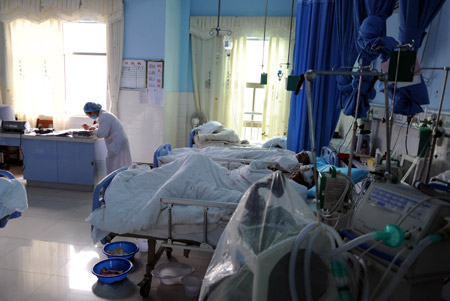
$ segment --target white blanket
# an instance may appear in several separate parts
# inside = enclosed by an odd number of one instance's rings
[[[105,194],[106,206],[97,209],[86,219],[99,230],[118,233],[131,233],[167,224],[167,213],[166,206],[160,202],[160,198],[183,198],[210,201],[232,202],[237,204],[243,192],[255,181],[262,178],[272,172],[266,168],[256,163],[233,171],[228,170],[220,166],[205,156],[197,154],[192,154],[153,170],[139,166],[120,173],[114,178],[107,189]],[[172,220],[173,224],[203,224],[203,207],[174,206]],[[208,211],[208,221],[213,223],[223,219],[227,220],[232,212],[214,208]]]
[[[160,202],[160,198],[181,198],[210,201],[216,201],[237,203],[252,183],[272,173],[262,162],[255,161],[238,169],[230,171],[220,166],[205,156],[197,154],[190,154],[161,167],[150,170],[148,167],[138,166],[117,174],[108,187],[105,194],[106,206],[98,209],[91,213],[87,219],[94,227],[94,243],[103,238],[101,234],[112,232],[120,234],[129,233],[135,233],[143,230],[164,227],[168,224],[168,210],[164,210],[168,207]],[[203,224],[203,207],[175,205],[172,211],[172,221],[174,225],[187,224]],[[229,220],[233,210],[214,208],[210,208],[208,212],[208,223],[216,223]],[[306,199],[307,189],[293,182],[302,198]]]
[[[0,219],[16,211],[22,212],[26,210],[28,206],[27,196],[24,184],[20,180],[15,179],[0,178]]]
[[[296,153],[289,150],[276,148],[270,149],[260,148],[262,149],[255,149],[220,147],[211,146],[203,149],[191,148],[179,148],[173,149],[170,155],[161,157],[159,159],[160,163],[165,164],[173,161],[181,156],[185,156],[192,153],[199,153],[218,160],[218,158],[237,159],[245,159],[266,161],[275,162],[280,170],[288,172],[293,172],[301,166],[296,157]]]

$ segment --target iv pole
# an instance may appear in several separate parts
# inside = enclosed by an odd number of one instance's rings
[[[357,76],[362,77],[364,76],[377,77],[385,83],[385,88],[387,85],[387,75],[383,73],[379,72],[368,72],[336,71],[329,71],[307,70],[304,75],[306,80],[307,104],[310,135],[311,147],[311,151],[313,156],[314,174],[315,179],[318,178],[316,154],[315,135],[313,114],[312,99],[312,81],[316,79],[318,75],[338,75]],[[385,89],[385,104],[388,109],[388,91],[389,90]],[[389,127],[389,122],[386,123],[387,135],[388,141],[390,140]],[[315,195],[317,201],[319,198],[319,189],[315,189]],[[387,158],[387,166],[390,168],[390,160],[389,151],[386,160]],[[299,86],[301,85],[299,81],[299,84],[296,90],[296,94],[298,94]],[[351,165],[349,165],[349,172],[351,172]],[[386,117],[389,114],[386,108]],[[352,160],[352,152],[351,154],[350,160]],[[389,170],[386,171],[390,172],[390,169]]]
[[[359,76],[359,81],[357,97],[356,104],[355,113],[355,117],[353,123],[352,135],[350,153],[348,165],[348,170],[347,174],[350,178],[351,174],[351,168],[354,154],[355,140],[357,128],[357,122],[359,111],[359,106],[361,93],[362,81],[362,75]],[[360,66],[359,69],[360,70],[367,68],[368,67],[364,67]]]
[[[441,70],[445,71],[445,76],[444,78],[442,90],[440,102],[437,119],[436,123],[434,126],[432,136],[432,142],[430,151],[429,155],[429,159],[427,168],[426,177],[425,179],[427,184],[430,176],[430,172],[434,154],[435,148],[437,141],[437,130],[440,119],[442,108],[445,92],[448,76],[449,70],[450,72],[450,67],[443,67],[441,68],[420,68],[423,70]]]

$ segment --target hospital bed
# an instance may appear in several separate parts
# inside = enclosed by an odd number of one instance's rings
[[[164,159],[160,159],[161,157],[168,156],[172,154],[172,148],[170,143],[163,143],[155,149],[153,159],[153,166],[156,167],[160,166],[163,162],[160,160],[164,161]],[[232,158],[210,157],[212,156],[209,157],[214,161],[222,162],[226,162],[229,163],[222,166],[230,168],[230,163],[237,163],[248,164],[254,160],[249,159],[233,158]],[[270,168],[276,168],[276,162],[266,161],[262,161]],[[186,151],[189,152],[192,151],[186,148],[185,148]]]
[[[295,153],[288,150],[282,149],[245,148],[233,147],[225,147],[213,146],[201,149],[185,148],[179,148],[172,150],[170,143],[164,143],[155,150],[153,164],[158,167],[162,163],[168,163],[173,157],[187,153],[199,153],[207,156],[217,162],[233,162],[247,164],[253,161],[258,160],[263,161],[270,169],[279,169],[286,172],[291,172],[296,169],[297,169],[300,164],[295,156]],[[173,156],[165,158],[161,158],[165,156]]]
[[[26,192],[23,184],[18,181],[16,181],[14,176],[10,171],[0,170],[0,176],[8,179],[12,181],[1,182],[0,189],[1,196],[0,197],[0,228],[4,228],[9,220],[20,217],[23,214],[20,212],[26,210],[28,206]]]
[[[335,149],[331,147],[322,147],[320,157],[317,158],[317,166],[319,172],[328,172],[332,168],[343,174],[347,174],[347,167],[339,167],[340,163]],[[155,166],[160,166],[162,162],[170,162],[170,157],[163,158],[172,154],[172,146],[168,143],[164,143],[157,148],[154,153],[154,162]],[[231,163],[239,163],[248,164],[254,160],[249,159],[231,158],[210,157],[210,158],[227,168],[229,168]],[[289,163],[283,162],[280,167],[278,162],[264,161],[271,170],[275,170],[279,169],[284,171],[285,175],[289,177],[296,172],[298,165],[296,168],[292,168],[292,172],[286,172],[286,170],[289,166]],[[364,169],[352,168],[350,177],[353,183],[358,183],[364,180],[368,175],[368,171]],[[309,188],[306,195],[296,184],[298,193],[308,199],[310,204],[315,197],[315,186]],[[210,148],[201,149],[179,148],[178,151],[195,152],[201,153],[206,151]],[[244,149],[224,148],[228,151],[234,150],[238,154],[240,152],[244,152],[248,151]],[[286,150],[275,149],[271,151],[282,152]],[[228,164],[222,164],[222,162],[227,162]]]
[[[112,231],[100,240],[103,244],[112,240],[116,236],[120,236],[147,239],[148,243],[148,255],[146,268],[146,272],[143,279],[138,285],[141,287],[140,292],[143,297],[148,296],[151,286],[152,277],[151,272],[164,252],[166,252],[169,259],[173,248],[180,248],[184,249],[184,254],[187,258],[190,250],[195,250],[209,252],[213,251],[227,222],[223,220],[216,221],[212,219],[209,213],[213,215],[217,215],[217,210],[225,210],[230,218],[237,204],[228,202],[162,197],[160,200],[161,206],[167,206],[165,213],[160,215],[159,219],[164,220],[153,227],[145,230],[139,230],[128,233],[117,233]],[[93,196],[93,212],[101,208],[108,207],[108,193],[111,184],[116,177],[127,170],[128,166],[115,171],[103,179],[95,188]],[[201,208],[203,219],[202,223],[188,224],[177,221],[175,209],[180,206],[193,206]],[[101,232],[92,225],[92,230],[94,241],[105,234],[104,229]],[[182,210],[188,214],[189,208]],[[160,243],[157,248],[157,242],[162,242]]]
[[[210,121],[195,128],[190,131],[189,136],[189,147],[197,147],[201,148],[209,146],[231,146],[248,145],[248,141],[241,141],[239,137],[235,131],[227,128],[222,124],[216,121]]]
[[[123,236],[148,239],[148,259],[145,276],[141,283],[141,295],[146,296],[150,290],[151,282],[151,272],[165,250],[170,257],[172,247],[180,247],[187,250],[213,251],[229,218],[242,195],[252,183],[243,186],[242,181],[236,181],[228,178],[233,172],[220,167],[205,156],[193,154],[188,158],[184,158],[159,167],[157,163],[150,172],[145,174],[157,182],[160,177],[157,172],[168,175],[170,181],[162,186],[157,186],[154,191],[148,192],[152,199],[159,204],[149,206],[147,195],[143,203],[131,203],[138,195],[134,186],[125,191],[126,195],[125,199],[113,202],[108,193],[113,196],[125,186],[116,185],[119,180],[123,180],[124,185],[135,185],[131,175],[136,172],[136,177],[140,174],[132,169],[122,168],[112,173],[102,180],[95,188],[93,198],[93,212],[88,219],[92,225],[92,234],[94,242],[99,241],[106,243],[116,236]],[[218,181],[231,181],[229,190],[221,190],[219,186],[209,187],[195,181],[189,185],[179,187],[177,169],[188,171],[183,177],[189,177],[189,180],[196,179],[196,174],[204,175],[205,179],[220,178],[218,172],[226,176],[226,180]],[[226,202],[213,197],[205,198],[194,191],[188,196],[177,197],[163,193],[173,190],[186,191],[187,187],[200,190],[211,189],[218,196],[227,198]],[[138,221],[143,217],[137,215],[147,208],[152,209],[150,215],[156,214],[157,222],[152,222],[150,226],[132,224],[131,220]],[[171,150],[170,144],[165,144],[158,148],[154,162],[158,162],[158,156]],[[202,208],[196,212],[198,217],[191,217],[196,222],[191,222],[189,212],[191,207]],[[134,210],[135,213],[128,213],[127,217],[114,215],[119,211],[124,212],[132,212],[128,210]],[[191,205],[182,209],[184,221],[180,222],[180,213],[176,213],[179,208],[187,205]],[[149,185],[151,183],[143,182],[136,178],[139,187]],[[197,170],[201,162],[210,164],[201,170]],[[145,220],[152,220],[144,211]],[[163,242],[157,249],[157,241]],[[115,185],[110,191],[113,180]],[[221,218],[221,213],[228,218]],[[102,219],[110,219],[106,223]],[[194,199],[193,194],[199,199]],[[110,224],[113,219],[115,224]]]

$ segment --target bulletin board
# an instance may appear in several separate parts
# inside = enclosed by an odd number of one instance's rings
[[[156,89],[163,89],[164,85],[164,61],[162,60],[148,60],[146,61],[147,65],[147,88]]]

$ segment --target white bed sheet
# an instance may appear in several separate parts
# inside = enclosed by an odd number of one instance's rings
[[[275,148],[269,149],[263,148],[259,149],[253,148],[249,149],[249,148],[220,147],[210,146],[202,149],[196,148],[176,148],[171,151],[170,155],[164,156],[158,158],[161,164],[165,164],[171,162],[181,156],[185,156],[193,153],[197,153],[205,155],[211,158],[242,159],[258,160],[276,162],[281,171],[292,172],[301,166],[296,157],[296,153],[290,150]]]
[[[113,179],[106,191],[105,198],[106,205],[94,211],[87,219],[95,228],[92,239],[96,242],[110,232],[121,234],[147,232],[153,229],[167,229],[168,215],[167,205],[160,202],[160,198],[181,198],[197,200],[214,201],[237,203],[251,184],[273,173],[262,162],[256,161],[232,171],[226,169],[217,164],[207,157],[199,154],[192,153],[159,168],[150,169],[146,166],[136,166],[120,173]],[[172,211],[172,224],[186,230],[185,224],[203,226],[203,207],[195,206],[183,206],[175,205]],[[227,222],[234,210],[228,209],[210,208],[208,212],[208,222],[212,225],[216,223]],[[307,188],[297,184],[299,198],[306,198]]]
[[[24,184],[20,180],[15,179],[0,178],[0,219],[16,211],[23,212],[28,208],[28,203],[27,196]]]

